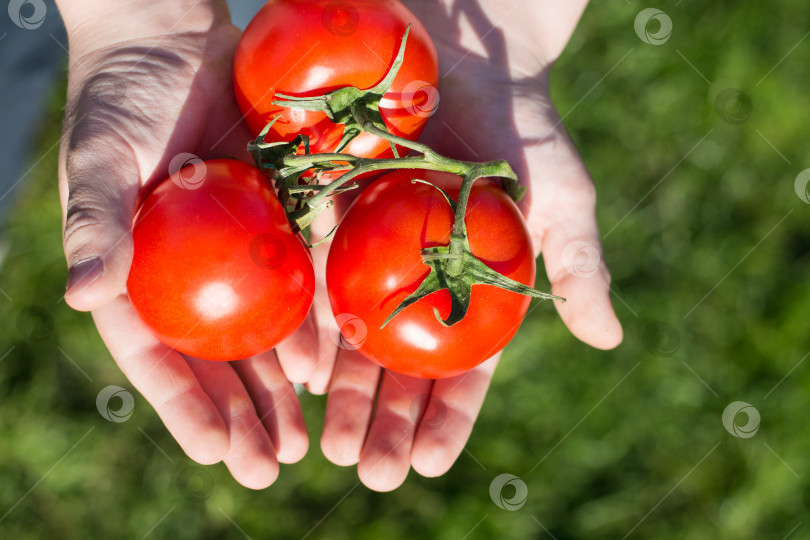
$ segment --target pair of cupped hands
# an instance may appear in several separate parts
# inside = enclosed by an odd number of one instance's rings
[[[126,377],[152,406],[188,457],[204,465],[223,461],[237,482],[254,489],[266,488],[277,478],[280,463],[293,463],[305,457],[309,440],[293,383],[303,383],[311,394],[328,393],[320,446],[326,458],[340,466],[358,465],[358,477],[371,489],[385,491],[399,487],[411,469],[430,478],[446,473],[458,457],[471,433],[498,361],[497,355],[462,376],[434,381],[417,379],[383,370],[356,351],[338,347],[324,279],[328,242],[312,249],[317,285],[312,312],[300,329],[273,351],[234,362],[214,362],[188,357],[159,342],[142,323],[127,298],[126,281],[133,254],[131,228],[139,194],[169,176],[169,162],[180,153],[192,153],[203,159],[232,156],[251,162],[244,147],[252,138],[235,103],[232,86],[232,58],[241,31],[230,24],[226,6],[206,1],[189,8],[182,2],[162,2],[168,12],[150,14],[145,4],[130,13],[120,7],[98,14],[99,25],[60,3],[70,39],[69,84],[60,158],[59,183],[64,213],[64,245],[69,271],[65,300],[74,309],[91,312],[101,337]],[[623,332],[610,304],[608,271],[601,261],[600,238],[595,220],[595,189],[549,98],[548,73],[576,25],[585,3],[535,0],[514,11],[510,1],[413,1],[404,3],[424,22],[438,49],[441,75],[440,104],[421,139],[440,152],[464,160],[508,159],[529,191],[521,204],[538,255],[541,251],[553,293],[568,299],[554,306],[575,337],[600,350],[616,347]],[[339,217],[334,213],[320,217],[312,229],[315,238],[330,230]],[[577,254],[592,258],[586,271],[577,271]],[[533,357],[512,360],[525,363],[543,361],[542,350]],[[430,412],[441,410],[440,424]]]

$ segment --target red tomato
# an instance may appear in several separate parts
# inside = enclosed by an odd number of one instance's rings
[[[162,182],[147,196],[136,217],[133,228],[134,257],[127,284],[130,299],[136,310],[160,341],[185,354],[211,360],[232,360],[250,357],[269,350],[294,331],[305,318],[311,306],[314,288],[314,273],[308,250],[292,232],[284,211],[268,181],[257,168],[235,160],[221,159],[189,165]]]
[[[422,262],[419,252],[424,248],[448,244],[453,221],[453,212],[439,191],[429,185],[411,183],[412,178],[425,179],[457,198],[461,180],[453,174],[404,169],[385,175],[361,193],[345,215],[334,237],[327,261],[327,283],[332,309],[347,348],[354,348],[383,367],[408,375],[426,378],[439,378],[457,375],[476,366],[502,349],[514,336],[529,306],[531,298],[488,285],[473,285],[470,307],[464,319],[451,327],[444,327],[433,314],[435,306],[444,320],[450,314],[450,297],[447,290],[438,291],[405,308],[381,330],[381,325],[400,303],[416,289],[429,272],[429,267]],[[493,269],[514,280],[532,286],[535,278],[535,261],[528,231],[517,206],[493,180],[481,179],[474,184],[467,208],[466,219],[471,252]]]
[[[275,92],[301,97],[322,95],[346,85],[368,90],[384,78],[396,57],[408,24],[412,24],[403,63],[390,89],[383,97],[380,113],[390,132],[416,141],[437,102],[438,67],[435,47],[423,26],[410,11],[397,0],[270,0],[251,21],[238,44],[234,62],[234,82],[237,101],[251,130],[256,136],[272,118],[282,115],[267,135],[266,141],[289,141],[300,133],[310,136],[311,152],[332,152],[342,138],[343,126],[330,121],[325,113],[294,110],[272,104]],[[351,142],[344,152],[363,157],[393,157],[389,144],[374,135],[363,133]]]

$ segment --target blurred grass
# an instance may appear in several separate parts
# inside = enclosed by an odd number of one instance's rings
[[[87,314],[74,313],[60,301],[65,275],[59,232],[60,213],[55,178],[58,136],[64,87],[57,91],[35,155],[44,157],[31,171],[3,237],[12,246],[0,276],[0,450],[0,538],[302,538],[344,539],[411,538],[638,538],[677,539],[810,538],[807,450],[810,437],[803,414],[810,407],[807,322],[810,318],[810,208],[794,193],[794,178],[807,167],[806,84],[810,62],[810,40],[779,62],[805,35],[810,5],[795,0],[768,4],[687,1],[661,7],[674,21],[672,38],[658,47],[641,42],[632,29],[640,4],[592,3],[552,77],[554,99],[595,180],[600,197],[598,216],[611,271],[616,309],[625,326],[625,343],[615,351],[601,353],[573,340],[547,304],[534,310],[505,354],[466,452],[444,478],[424,479],[412,473],[401,490],[377,495],[358,484],[355,468],[341,469],[328,464],[317,449],[324,397],[302,396],[313,444],[304,462],[283,468],[279,482],[268,490],[254,493],[236,485],[222,465],[204,468],[191,464],[110,359]],[[135,414],[123,424],[104,421],[94,406],[99,390],[114,383],[136,395]],[[751,404],[762,414],[759,432],[747,439],[732,437],[720,421],[725,407],[737,399]],[[519,511],[501,510],[489,497],[490,482],[501,473],[513,473],[528,485],[528,501]],[[716,96],[726,88],[738,88],[754,105],[748,120],[735,126],[722,117],[739,111],[717,107]]]

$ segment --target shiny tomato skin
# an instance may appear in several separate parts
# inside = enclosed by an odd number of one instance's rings
[[[282,115],[267,135],[267,141],[288,141],[300,133],[309,135],[312,152],[332,152],[343,134],[343,126],[332,123],[324,113],[289,109],[271,104],[276,92],[300,97],[321,95],[345,86],[367,89],[373,87],[383,79],[396,56],[408,24],[412,24],[402,66],[390,89],[384,96],[380,112],[391,133],[414,140],[418,138],[436,102],[436,95],[418,91],[422,87],[433,93],[438,83],[438,63],[435,48],[423,25],[399,0],[270,0],[258,13],[247,27],[238,45],[234,62],[234,83],[237,102],[251,130],[256,136],[272,118]],[[364,132],[349,144],[345,152],[363,157],[393,157],[389,143]]]
[[[342,340],[347,348],[354,348],[383,367],[411,376],[433,379],[457,375],[474,367],[501,350],[514,336],[529,306],[531,298],[488,285],[473,285],[471,303],[465,319],[451,327],[445,327],[434,317],[434,306],[445,319],[450,312],[450,297],[446,290],[438,291],[405,308],[385,328],[379,329],[387,317],[421,282],[430,270],[421,260],[420,252],[423,248],[448,244],[453,221],[452,210],[439,191],[424,184],[412,184],[411,178],[425,179],[442,188],[455,199],[458,195],[460,178],[449,173],[403,170],[385,175],[361,193],[345,215],[334,237],[327,261],[327,285],[333,312],[344,336]],[[489,266],[514,280],[533,286],[536,268],[530,237],[524,221],[516,205],[495,182],[483,178],[474,184],[467,209],[466,218],[471,251]]]
[[[309,252],[292,232],[284,211],[268,181],[256,167],[231,159],[220,159],[188,166],[158,185],[144,200],[133,225],[134,257],[127,284],[129,297],[138,314],[161,342],[187,355],[210,360],[233,360],[251,357],[271,349],[299,326],[310,309],[314,287],[314,273]],[[195,176],[198,182],[190,184],[177,180]],[[191,167],[202,167],[205,173],[204,179]]]

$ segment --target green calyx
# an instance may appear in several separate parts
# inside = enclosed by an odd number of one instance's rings
[[[422,261],[432,269],[415,292],[402,301],[381,326],[382,329],[398,314],[407,307],[429,295],[444,289],[448,290],[451,300],[451,311],[446,319],[442,319],[438,309],[434,308],[435,317],[447,328],[463,320],[470,305],[472,286],[477,284],[494,286],[517,293],[538,298],[565,301],[564,298],[539,291],[506,277],[489,267],[468,250],[464,250],[460,256],[454,257],[450,252],[450,246],[440,246],[421,250]],[[448,272],[449,260],[460,260],[461,271],[454,276]]]
[[[451,312],[445,320],[434,307],[434,313],[438,321],[448,327],[460,322],[465,316],[470,304],[473,284],[490,285],[520,294],[543,299],[558,300],[564,302],[564,298],[539,291],[511,279],[497,272],[471,253],[464,218],[467,200],[473,183],[477,177],[469,176],[463,180],[458,203],[453,200],[447,193],[436,186],[422,180],[411,181],[428,184],[440,191],[453,210],[456,217],[449,245],[427,248],[421,251],[422,262],[431,268],[428,275],[414,292],[401,302],[381,326],[382,329],[400,312],[412,304],[429,295],[444,289],[449,292],[451,301]]]
[[[331,197],[356,188],[355,178],[376,171],[402,169],[430,170],[447,172],[460,176],[462,181],[457,202],[434,184],[416,179],[412,181],[430,184],[441,192],[453,211],[455,218],[448,245],[428,248],[421,251],[422,261],[430,268],[430,272],[414,293],[410,295],[391,313],[383,324],[383,328],[398,314],[411,305],[434,292],[448,290],[451,300],[451,312],[445,320],[434,310],[437,319],[445,326],[452,326],[463,319],[470,305],[473,285],[488,285],[536,298],[566,301],[560,297],[542,292],[510,279],[491,268],[470,252],[465,219],[467,203],[474,183],[479,177],[499,178],[506,193],[517,203],[525,192],[512,168],[503,160],[480,163],[455,160],[439,154],[429,146],[389,133],[379,112],[379,102],[391,85],[402,64],[410,26],[403,37],[397,57],[383,80],[371,89],[363,90],[353,87],[345,87],[322,96],[302,98],[279,94],[274,104],[290,108],[324,112],[333,122],[344,124],[344,136],[333,153],[311,154],[308,137],[299,135],[289,142],[265,142],[266,135],[279,117],[274,118],[248,147],[257,166],[272,173],[279,197],[296,232],[305,230],[321,212],[332,205]],[[394,151],[394,159],[363,158],[343,153],[349,142],[362,132],[370,133],[387,141]],[[342,176],[327,184],[320,183],[324,175],[339,170]],[[407,148],[412,153],[405,157],[398,157],[396,146]],[[304,154],[296,155],[303,144]]]
[[[374,126],[383,131],[388,131],[378,109],[383,96],[390,88],[402,65],[406,46],[411,27],[408,25],[395,60],[383,80],[373,87],[365,90],[350,86],[341,88],[324,95],[311,97],[298,97],[277,93],[275,95],[274,105],[295,109],[320,112],[324,112],[332,122],[344,125],[344,132],[342,138],[335,151],[340,152],[347,147],[350,142],[365,130],[356,120],[357,112],[363,110],[365,116]],[[396,149],[392,142],[393,153],[397,155]]]

